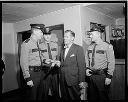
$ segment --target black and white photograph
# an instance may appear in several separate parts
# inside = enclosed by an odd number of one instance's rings
[[[126,96],[128,83],[128,69],[126,66],[127,53],[126,49],[127,41],[127,0],[82,0],[75,1],[77,0],[51,0],[53,1],[45,0],[33,1],[21,0],[6,0],[4,1],[0,1],[2,6],[2,19],[2,52],[1,59],[2,91],[2,102],[11,101],[68,101],[66,100],[75,101],[105,101],[126,100]]]

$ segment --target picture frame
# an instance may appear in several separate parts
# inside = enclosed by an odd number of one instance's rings
[[[116,38],[120,37],[124,38],[125,36],[124,30],[124,26],[122,25],[114,25],[116,26],[112,26],[111,34],[112,32],[112,37]]]

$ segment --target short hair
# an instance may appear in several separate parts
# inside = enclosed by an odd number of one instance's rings
[[[74,37],[75,37],[75,33],[74,32],[70,30],[66,30],[65,33],[71,32],[69,33]]]

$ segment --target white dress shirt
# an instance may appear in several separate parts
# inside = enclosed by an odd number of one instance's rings
[[[72,44],[69,44],[71,45],[67,45],[69,46],[65,49],[64,58],[65,59],[70,48]]]

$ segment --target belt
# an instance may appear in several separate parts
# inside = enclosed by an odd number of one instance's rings
[[[29,66],[29,70],[31,71],[38,72],[45,70],[48,70],[48,68],[40,66]]]
[[[42,71],[42,70],[41,66],[29,66],[29,70],[31,71],[38,72]]]
[[[107,68],[103,69],[99,69],[93,70],[91,68],[91,74],[95,75],[106,74],[107,74]]]

